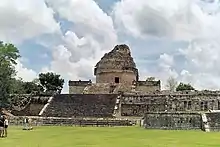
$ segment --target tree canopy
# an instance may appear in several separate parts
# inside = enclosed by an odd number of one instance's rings
[[[14,65],[17,64],[16,61],[20,56],[19,54],[19,50],[12,44],[4,44],[1,40],[0,43],[0,104],[4,107],[10,103],[9,95],[11,91],[11,86],[13,83],[13,77],[15,76],[16,72],[14,68]]]
[[[50,92],[52,94],[55,92],[61,93],[64,83],[64,79],[63,79],[58,75],[52,72],[44,73],[39,74],[39,77],[30,82],[26,82],[21,79],[16,78],[16,72],[15,68],[14,68],[17,63],[17,59],[21,57],[19,53],[19,50],[12,44],[2,43],[4,42],[0,41],[0,108],[10,106],[12,103],[12,97],[9,95],[17,94],[15,95],[26,94],[42,94]]]
[[[189,84],[187,84],[180,82],[178,86],[176,87],[176,91],[181,91],[190,90],[194,90],[196,89],[192,86],[190,85],[192,84],[187,83]]]
[[[154,77],[149,77],[145,80],[148,81],[155,81],[156,78]]]
[[[61,93],[61,91],[63,87],[64,83],[64,79],[61,78],[60,75],[56,74],[52,72],[48,72],[46,73],[40,73],[39,76],[39,80],[41,85],[47,93],[48,92],[56,92]]]
[[[43,93],[43,87],[39,84],[35,83],[34,81],[28,82],[26,82],[21,79],[16,79],[14,78],[12,82],[11,92],[9,93],[14,94],[32,94],[37,93],[35,94]]]
[[[0,42],[0,57],[1,63],[5,62],[9,62],[13,64],[11,65],[16,64],[17,64],[16,60],[20,57],[19,52],[19,50],[12,44],[4,44],[1,40]]]

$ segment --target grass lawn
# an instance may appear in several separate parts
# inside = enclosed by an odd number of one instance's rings
[[[0,147],[220,147],[220,133],[207,133],[200,131],[173,131],[151,130],[146,130],[142,128],[136,127],[104,127],[100,128],[94,127],[83,127],[85,128],[77,127],[57,127],[36,127],[31,131],[23,131],[21,127],[13,127],[9,128],[9,134],[8,138],[0,138]]]

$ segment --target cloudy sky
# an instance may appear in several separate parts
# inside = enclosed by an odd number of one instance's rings
[[[117,44],[125,43],[129,45],[138,68],[139,68],[141,79],[144,80],[149,76],[154,76],[165,84],[167,78],[172,76],[183,82],[189,82],[198,89],[220,89],[220,58],[220,18],[219,7],[220,5],[218,0],[118,0],[1,0],[0,5],[0,40],[15,44],[19,49],[22,56],[17,65],[18,75],[26,81],[31,81],[41,72],[52,71],[61,74],[67,83],[69,79],[76,80],[94,79],[93,74],[93,67],[98,60],[102,57],[104,53],[109,51]],[[66,82],[63,93],[68,92],[68,87]]]

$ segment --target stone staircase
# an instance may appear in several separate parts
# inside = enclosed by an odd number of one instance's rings
[[[46,109],[50,104],[53,99],[53,95],[52,97],[50,97],[46,105],[44,105],[44,106],[40,112],[39,115],[40,117]]]
[[[21,96],[21,101],[22,105],[15,105],[11,107],[13,107],[11,113],[16,116],[38,116],[40,112],[47,103],[47,102],[49,98],[49,96],[45,95],[35,96],[29,95],[29,98],[30,99],[26,99],[26,101],[22,99],[22,97],[23,95],[19,95]],[[24,98],[26,96],[28,96],[28,95],[24,95]]]
[[[210,132],[210,128],[207,117],[205,113],[203,113],[201,114],[202,120],[202,124],[205,132]]]
[[[118,95],[114,94],[61,94],[54,96],[54,97],[42,111],[40,116],[49,117],[91,117],[96,118],[100,117],[102,118],[106,117],[111,118],[113,117],[114,109],[116,101]]]
[[[119,95],[116,100],[116,103],[115,104],[113,116],[116,117],[121,117],[121,101],[120,103],[121,99],[121,95]]]

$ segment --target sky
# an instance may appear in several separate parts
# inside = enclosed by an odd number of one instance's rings
[[[187,83],[191,83],[198,90],[207,89],[216,90],[220,88],[220,58],[220,15],[219,11],[220,4],[219,0],[115,0],[1,0],[0,5],[0,40],[9,43],[15,44],[18,48],[22,57],[18,59],[16,67],[17,75],[25,81],[31,81],[37,77],[40,72],[54,72],[60,74],[65,80],[65,84],[62,93],[68,93],[68,80],[85,80],[92,79],[95,83],[93,72],[94,65],[98,62],[105,53],[113,49],[116,44],[128,44],[140,73],[141,80],[146,80],[147,77],[153,76],[162,81],[162,87],[165,87],[166,81],[169,77],[173,77],[180,81]]]

